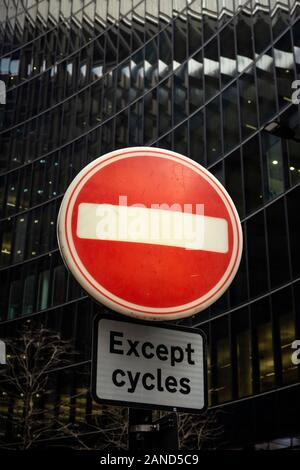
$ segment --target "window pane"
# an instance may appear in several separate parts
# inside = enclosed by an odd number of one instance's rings
[[[268,239],[269,258],[271,285],[273,288],[289,280],[290,279],[289,260],[287,242],[286,220],[285,217],[284,204],[282,199],[281,199],[268,207],[266,211]]]
[[[236,84],[235,84],[226,89],[222,96],[223,116],[223,125],[224,147],[224,152],[228,152],[228,151],[239,143],[239,121],[238,117],[237,96],[237,91]]]
[[[203,102],[204,98],[203,94],[203,67],[202,52],[200,52],[193,57],[189,59],[188,63],[189,85],[189,107],[190,113],[199,108]]]
[[[220,155],[222,149],[221,134],[220,109],[220,102],[218,97],[209,104],[206,109],[206,130],[207,160],[208,164],[214,163]]]
[[[42,310],[47,308],[48,306],[49,292],[49,285],[50,275],[49,270],[45,270],[40,273],[39,277],[38,292],[38,310]]]
[[[186,64],[181,67],[175,72],[174,77],[174,123],[175,125],[183,120],[187,116],[188,112],[188,98],[187,89],[188,83],[187,68]]]
[[[204,67],[205,89],[205,97],[206,101],[211,97],[216,94],[219,90],[219,81],[220,67],[218,49],[218,39],[216,38],[210,42],[204,49]]]
[[[294,59],[291,41],[290,30],[274,45],[274,54],[277,85],[278,92],[279,108],[286,106],[291,100],[292,83],[295,78],[294,73]]]
[[[19,262],[23,260],[25,255],[25,246],[27,230],[27,224],[28,218],[27,214],[20,216],[16,219],[15,228],[14,250],[13,251],[13,262]]]
[[[204,130],[204,126],[203,111],[201,110],[191,118],[189,126],[190,130],[190,158],[191,158],[201,164],[205,165],[205,157],[204,140],[204,136],[203,134]]]
[[[236,343],[237,371],[237,377],[238,397],[240,398],[252,394],[252,361],[251,336],[249,322],[249,315],[247,309],[237,311],[232,317],[233,339],[235,345]]]
[[[300,191],[299,187],[291,191],[287,196],[288,215],[289,225],[289,229],[291,252],[291,257],[293,273],[294,277],[300,275],[300,242],[299,244],[300,236],[300,224],[299,209]]]
[[[237,72],[236,57],[235,45],[234,38],[234,26],[232,22],[221,31],[220,36],[220,62],[221,80],[223,86],[230,81],[235,77]]]
[[[243,157],[244,177],[246,209],[246,214],[256,209],[262,205],[263,200],[262,196],[261,175],[260,156],[259,141],[257,135],[243,146]]]
[[[253,61],[252,33],[251,25],[252,21],[251,15],[246,11],[241,10],[237,17],[236,31],[237,41],[237,52],[238,72],[241,72],[250,65]]]
[[[284,191],[283,159],[282,152],[281,139],[266,133],[261,133],[262,140],[263,158],[265,163],[267,176],[267,180],[265,182],[267,199],[271,199],[279,195]]]
[[[251,218],[247,223],[247,248],[248,254],[249,276],[250,291],[251,297],[255,297],[265,291],[268,287],[268,274],[266,254],[265,227],[263,214],[260,213]]]
[[[20,279],[19,279],[12,281],[10,285],[9,303],[8,310],[8,320],[14,319],[15,317],[19,316],[21,312],[22,300],[22,284]]]
[[[228,326],[227,319],[220,319],[222,320],[217,320],[212,323],[212,365],[214,393],[214,403],[222,403],[231,399],[232,390],[231,387],[231,358],[228,333]]]
[[[279,335],[281,357],[282,379],[284,385],[291,383],[296,382],[298,378],[298,366],[293,364],[291,358],[291,354],[292,350],[291,346],[293,341],[297,338],[295,324],[295,318],[292,303],[292,294],[291,287],[280,291],[272,296],[272,306],[273,316],[275,317]]]
[[[276,113],[276,98],[275,91],[274,68],[273,70],[274,62],[271,48],[256,62],[257,80],[258,93],[260,116],[260,123],[262,124],[266,122],[272,116]]]
[[[241,163],[241,159],[240,150],[237,150],[228,156],[225,160],[225,176],[226,188],[230,195],[239,213],[240,217],[243,217],[244,213],[244,208],[243,195],[242,184]]]
[[[251,68],[244,74],[239,78],[240,109],[241,117],[241,124],[242,138],[245,138],[252,134],[257,128],[257,116],[256,95],[255,82],[254,78],[253,69]]]
[[[189,55],[196,51],[202,44],[202,25],[201,4],[201,0],[194,0],[188,8],[189,32]]]
[[[25,315],[33,313],[35,309],[36,299],[36,275],[34,274],[28,274],[25,278],[24,284],[23,303],[22,310],[22,314]]]

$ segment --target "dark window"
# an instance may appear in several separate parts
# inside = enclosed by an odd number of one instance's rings
[[[201,164],[205,164],[204,134],[204,126],[203,111],[201,110],[190,119],[189,127],[190,131],[190,158],[191,158]]]
[[[247,213],[251,212],[261,206],[263,202],[262,187],[261,175],[260,154],[260,149],[258,137],[256,136],[245,144],[242,149],[243,157],[244,179],[245,200],[246,204],[246,211]]]
[[[265,299],[251,305],[251,312],[254,332],[255,334],[255,345],[257,349],[257,357],[255,356],[257,371],[257,375],[259,391],[263,392],[274,387],[275,383],[275,366],[274,361],[273,338],[272,325],[269,306],[269,299]]]
[[[265,226],[263,213],[259,213],[247,221],[247,249],[248,257],[249,275],[250,293],[251,297],[255,297],[265,291],[268,287],[268,274],[266,254]]]
[[[256,96],[255,81],[253,72],[253,68],[251,68],[239,78],[239,88],[240,102],[241,124],[242,138],[245,138],[252,134],[257,128],[257,115]]]
[[[206,101],[211,97],[219,91],[220,67],[218,48],[218,38],[214,38],[204,49],[204,69],[205,91],[205,97]]]
[[[217,96],[206,108],[206,141],[207,161],[209,165],[215,162],[219,156],[222,150],[221,131],[220,106],[220,100]]]
[[[230,400],[232,396],[231,375],[231,358],[228,325],[228,317],[213,321],[211,326],[212,336],[211,366],[212,374],[212,394],[213,404],[222,403]]]
[[[237,92],[236,83],[225,90],[222,95],[223,121],[224,152],[227,152],[234,147],[239,143],[239,122],[238,111],[237,96]]]
[[[241,160],[240,150],[237,150],[228,156],[225,160],[225,178],[226,188],[234,202],[240,216],[243,217],[244,213],[244,206],[242,185],[242,181]]]
[[[291,252],[291,257],[293,273],[293,276],[300,276],[300,242],[299,244],[300,236],[300,225],[299,208],[300,192],[300,188],[296,188],[287,195],[288,218],[289,222],[289,229]]]
[[[258,94],[260,117],[260,123],[263,124],[273,116],[276,112],[276,97],[275,88],[274,65],[274,61],[272,51],[270,48],[267,52],[260,57],[256,63],[257,82]]]
[[[295,317],[292,302],[292,291],[290,287],[278,292],[272,295],[272,310],[277,330],[276,335],[278,335],[278,349],[281,368],[282,381],[284,385],[291,383],[296,382],[298,378],[298,366],[292,363],[292,343],[297,339],[295,321]]]
[[[267,228],[268,236],[268,245],[269,257],[270,273],[271,287],[275,287],[289,280],[290,279],[289,260],[287,241],[286,223],[284,205],[283,199],[280,200],[268,207],[266,211]]]
[[[236,372],[238,396],[239,398],[250,395],[252,392],[252,354],[251,335],[249,319],[249,313],[247,307],[234,313],[232,319],[232,339],[235,349],[237,368]]]
[[[289,30],[274,46],[274,54],[277,85],[278,94],[279,108],[286,106],[291,100],[292,84],[295,78],[294,73],[294,60],[293,51],[291,43],[291,35]]]
[[[282,150],[282,143],[280,138],[271,135],[266,133],[261,133],[262,142],[262,146],[264,163],[266,168],[266,179],[265,183],[266,193],[267,198],[270,199],[279,195],[284,191],[283,159]]]

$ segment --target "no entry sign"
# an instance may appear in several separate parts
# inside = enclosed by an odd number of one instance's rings
[[[179,411],[194,412],[201,412],[207,405],[206,367],[205,340],[201,331],[194,328],[179,327],[167,324],[151,325],[132,320],[117,320],[108,316],[95,318],[93,352],[92,390],[95,400],[101,403],[119,404],[130,406],[160,408]]]
[[[82,170],[73,181],[66,192],[60,210],[58,221],[58,235],[60,249],[67,265],[77,280],[90,295],[113,310],[138,318],[152,320],[171,320],[186,317],[205,309],[219,298],[229,286],[235,275],[239,265],[242,249],[242,234],[238,214],[230,197],[218,180],[203,167],[190,159],[174,152],[157,148],[139,147],[118,150],[96,159]]]

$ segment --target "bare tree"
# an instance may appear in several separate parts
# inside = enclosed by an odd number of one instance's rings
[[[200,415],[185,414],[181,413],[178,416],[178,423],[179,443],[180,449],[190,450],[201,449],[204,447],[215,446],[222,436],[223,434],[223,427],[218,422],[218,413],[215,411],[208,410]]]
[[[127,448],[127,426],[126,409],[117,407],[104,407],[99,416],[85,416],[89,424],[84,426],[84,431],[72,422],[66,422],[59,417],[59,409],[61,403],[52,403],[51,410],[41,404],[41,397],[45,397],[51,375],[57,370],[72,364],[74,360],[74,351],[70,342],[62,340],[59,334],[42,327],[35,329],[29,324],[19,334],[17,338],[6,340],[8,354],[7,359],[7,371],[1,375],[0,389],[13,401],[19,403],[19,413],[12,413],[8,419],[13,429],[17,429],[14,438],[14,443],[0,442],[0,447],[27,449],[37,446],[46,441],[54,442],[63,437],[70,438],[71,446],[80,449],[101,449],[109,447],[120,448]],[[82,393],[69,398],[69,414],[76,405],[76,400],[82,397]]]

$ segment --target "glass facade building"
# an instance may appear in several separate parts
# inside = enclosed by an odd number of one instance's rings
[[[217,303],[193,318],[193,326],[202,328],[208,337],[209,399],[212,409],[223,409],[220,418],[224,426],[227,447],[277,448],[300,444],[300,368],[292,363],[292,342],[300,336],[300,146],[299,107],[292,99],[294,81],[300,78],[300,2],[296,0],[39,0],[0,0],[0,79],[6,86],[6,103],[0,105],[0,338],[12,337],[22,324],[33,321],[61,333],[64,339],[74,339],[77,355],[73,365],[53,375],[51,392],[44,397],[43,406],[50,407],[52,399],[59,400],[62,419],[71,419],[84,427],[88,416],[102,412],[89,395],[90,344],[92,317],[104,309],[89,299],[65,268],[57,246],[56,219],[64,191],[81,168],[100,155],[119,148],[144,145],[171,149],[188,156],[208,168],[225,186],[236,205],[242,222],[245,244],[241,265],[233,284]],[[1,414],[20,413],[19,404],[5,395],[0,397]],[[281,136],[266,132],[265,126],[275,120],[287,131]],[[77,396],[71,418],[66,405],[71,397]],[[4,419],[0,433],[6,433]]]

